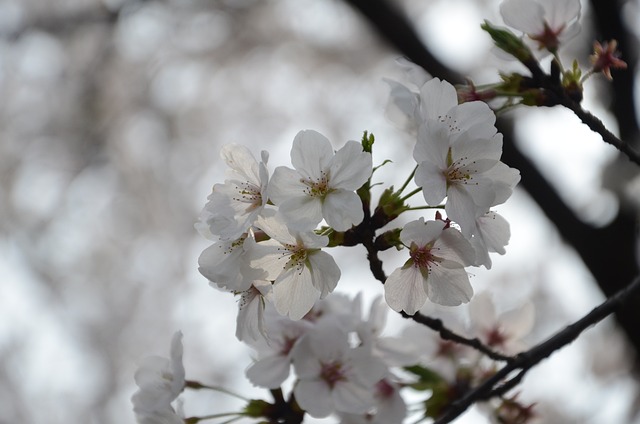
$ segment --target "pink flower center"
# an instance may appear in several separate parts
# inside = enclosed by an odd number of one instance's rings
[[[338,382],[347,380],[344,369],[342,363],[336,361],[331,363],[325,364],[323,362],[321,370],[320,378],[326,382],[332,390]]]
[[[560,44],[558,37],[561,32],[565,29],[565,25],[560,26],[559,28],[555,30],[550,27],[547,22],[545,22],[543,32],[538,34],[528,35],[531,39],[538,42],[540,51],[545,48],[551,52],[556,52]]]

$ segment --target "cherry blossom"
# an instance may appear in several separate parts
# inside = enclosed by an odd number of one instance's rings
[[[328,244],[328,238],[314,233],[290,230],[280,218],[271,214],[267,217],[259,217],[255,224],[272,239],[252,244],[248,251],[250,266],[260,271],[264,274],[262,279],[274,281],[272,292],[274,306],[280,314],[289,316],[292,320],[299,320],[311,309],[316,300],[323,298],[335,288],[340,277],[340,271],[333,258],[327,253],[320,250]]]
[[[493,125],[495,117],[490,108],[483,102],[469,102],[458,105],[455,88],[445,81],[434,79],[424,85],[421,90],[423,122],[418,131],[418,138],[413,154],[418,166],[415,177],[416,184],[423,189],[424,200],[430,205],[438,205],[447,197],[445,208],[448,217],[460,225],[462,233],[469,239],[476,231],[476,219],[489,211],[490,207],[500,204],[507,200],[520,178],[518,171],[505,165],[499,160],[502,153],[502,135],[498,133]]]
[[[294,348],[293,357],[294,368],[299,379],[294,388],[294,395],[300,406],[312,416],[319,418],[325,417],[336,411],[358,414],[364,414],[374,407],[374,385],[380,381],[387,371],[383,363],[372,355],[366,347],[349,347],[348,333],[341,328],[338,321],[325,319],[305,335]]]
[[[474,293],[464,267],[473,264],[475,259],[475,250],[456,228],[448,227],[441,221],[424,221],[424,217],[405,225],[400,234],[401,241],[409,248],[410,259],[401,267],[396,269],[385,281],[385,300],[394,311],[404,311],[410,315],[415,314],[424,304],[428,298],[435,303],[447,306],[455,306],[469,301]]]
[[[250,272],[247,268],[244,245],[247,238],[247,233],[236,239],[228,240],[222,240],[212,245],[203,251],[198,259],[199,267],[199,272],[205,277],[218,286],[233,292],[241,292],[249,289],[251,284]]]
[[[580,29],[579,18],[581,9],[580,0],[506,0],[500,6],[500,12],[506,24],[527,34],[529,38],[538,44],[539,49],[545,49],[553,53],[557,51],[560,45],[577,35]]]
[[[222,158],[231,169],[228,172],[228,179],[222,184],[215,185],[201,214],[200,220],[208,225],[212,234],[218,235],[225,239],[236,239],[248,230],[267,202],[266,192],[268,181],[268,172],[266,166],[268,155],[266,151],[262,151],[262,161],[258,163],[247,147],[239,145],[231,144],[223,146],[220,154]]]
[[[171,344],[170,359],[157,356],[152,356],[144,359],[134,376],[135,381],[139,389],[132,397],[133,409],[136,415],[136,419],[141,423],[182,423],[183,421],[176,413],[171,404],[183,390],[185,386],[185,371],[182,361],[183,350],[182,341],[182,333],[179,331],[174,334]]]
[[[286,319],[270,317],[273,318],[268,322],[269,343],[252,343],[259,355],[258,359],[247,369],[246,374],[248,379],[255,385],[274,389],[279,387],[286,379],[289,375],[292,359],[292,350],[301,337],[305,334],[313,327],[312,323],[303,320],[299,321],[293,321]]]
[[[522,338],[530,332],[534,323],[535,311],[532,303],[528,302],[515,309],[507,311],[501,314],[497,314],[494,304],[489,293],[484,292],[474,298],[474,299],[469,305],[469,311],[472,333],[477,335],[486,345],[499,350],[507,354],[515,354],[520,352],[526,350],[526,344],[522,342]]]
[[[364,152],[360,143],[351,140],[335,153],[328,139],[316,131],[306,130],[298,133],[295,138],[291,152],[291,162],[296,170],[285,167],[276,167],[268,188],[269,199],[276,205],[289,226],[299,230],[313,230],[324,218],[329,226],[338,231],[344,231],[361,222],[364,217],[360,198],[354,191],[363,185],[372,174],[372,159],[370,153]]]

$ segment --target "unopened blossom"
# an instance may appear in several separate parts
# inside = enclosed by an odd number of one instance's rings
[[[374,386],[387,373],[387,369],[380,360],[371,355],[370,350],[363,346],[354,348],[350,347],[347,332],[342,329],[337,321],[323,320],[303,337],[294,348],[293,357],[294,368],[299,381],[294,385],[294,395],[300,407],[316,418],[325,417],[337,411],[363,415],[375,406],[373,393]]]
[[[553,53],[557,51],[559,46],[578,34],[580,28],[579,19],[581,8],[580,0],[506,0],[500,6],[500,12],[506,24],[526,34],[529,38],[537,43],[540,50],[544,49]]]
[[[489,255],[490,252],[495,252],[503,256],[506,252],[505,247],[508,243],[510,238],[510,226],[506,219],[494,211],[490,211],[481,216],[476,219],[476,232],[471,240],[476,252],[476,266],[484,265],[487,269],[491,269],[492,261]]]
[[[445,223],[441,221],[425,221],[421,218],[405,225],[400,235],[401,240],[409,249],[410,257],[402,267],[396,269],[385,281],[385,298],[390,307],[396,311],[404,311],[410,315],[415,314],[424,304],[428,298],[435,303],[447,306],[455,306],[469,301],[474,293],[464,267],[473,264],[475,260],[475,250],[457,229],[450,227],[445,228]]]
[[[155,356],[145,358],[134,377],[139,389],[132,397],[133,409],[139,423],[166,423],[171,424],[184,422],[177,414],[171,404],[183,390],[185,386],[185,371],[182,361],[183,350],[182,341],[182,333],[178,331],[174,334],[171,344],[170,358]]]
[[[515,354],[526,350],[526,345],[521,339],[531,331],[534,323],[535,311],[530,301],[519,307],[500,314],[497,313],[492,298],[486,291],[474,298],[469,305],[469,312],[471,331],[475,335],[488,346],[508,354]]]
[[[507,200],[520,178],[518,171],[503,164],[500,160],[502,152],[502,135],[494,128],[495,116],[486,103],[475,101],[458,105],[455,88],[447,82],[434,79],[424,85],[421,90],[423,122],[418,131],[418,137],[413,154],[418,166],[415,177],[416,184],[423,189],[424,200],[430,205],[438,205],[447,197],[445,208],[448,218],[459,224],[465,237],[470,238],[476,231],[476,219],[489,211],[490,207],[500,204]]]
[[[223,184],[215,185],[201,214],[200,221],[208,225],[212,234],[218,235],[224,239],[236,239],[248,230],[267,202],[266,192],[268,181],[268,173],[266,165],[269,156],[266,151],[262,151],[262,161],[258,163],[247,147],[239,145],[231,144],[223,146],[220,153],[221,157],[230,168],[227,173],[228,177]]]
[[[308,130],[298,132],[295,138],[291,152],[291,162],[295,169],[284,167],[276,168],[269,184],[268,191],[270,200],[279,207],[279,211],[289,226],[299,230],[313,230],[324,218],[328,225],[338,231],[345,231],[361,222],[364,216],[360,198],[354,191],[361,187],[372,174],[372,159],[370,153],[364,152],[360,143],[351,140],[335,153],[328,139],[316,131]]]
[[[273,281],[272,297],[275,308],[280,314],[289,316],[292,320],[299,320],[308,312],[319,298],[323,298],[334,290],[340,277],[340,271],[333,258],[327,253],[320,250],[328,244],[328,237],[318,235],[313,232],[297,231],[290,229],[280,218],[272,215],[268,217],[259,217],[255,224],[272,239],[253,244],[249,251],[250,267],[262,272],[262,279]]]

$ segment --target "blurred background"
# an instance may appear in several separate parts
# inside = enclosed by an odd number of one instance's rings
[[[60,0],[0,0],[0,423],[135,423],[129,400],[136,388],[132,376],[141,359],[152,354],[167,355],[173,331],[184,331],[186,377],[230,388],[245,395],[269,397],[243,380],[252,352],[234,339],[236,306],[233,297],[209,287],[197,270],[197,257],[209,243],[192,229],[214,183],[223,182],[225,168],[217,153],[225,143],[247,144],[257,157],[262,149],[270,151],[270,167],[289,164],[290,144],[299,129],[315,129],[326,135],[338,147],[367,130],[375,134],[374,165],[392,159],[376,176],[386,184],[400,185],[412,167],[412,140],[384,117],[389,90],[382,78],[407,81],[396,59],[417,52],[407,38],[388,43],[384,31],[401,34],[407,22],[443,68],[421,63],[435,76],[466,75],[479,84],[496,82],[499,71],[524,70],[495,56],[488,36],[478,27],[484,19],[502,25],[496,0],[403,0],[389,3],[408,20],[396,22],[374,11],[366,19],[359,11],[384,2],[321,0]],[[504,162],[522,170],[523,181],[511,200],[497,210],[511,222],[512,238],[505,257],[495,257],[492,271],[472,270],[475,291],[490,290],[502,311],[518,307],[527,299],[535,303],[537,322],[526,342],[535,344],[586,313],[637,274],[636,223],[640,198],[638,170],[567,110],[522,108],[506,113],[499,123],[505,135]],[[605,321],[531,372],[522,386],[522,399],[535,403],[542,423],[640,423],[636,353],[640,346],[640,302],[635,298],[624,312]],[[617,38],[630,69],[615,73],[613,84],[598,75],[587,82],[584,105],[625,140],[638,146],[635,106],[636,57],[640,10],[638,1],[598,2],[582,2],[582,33],[560,52],[567,65],[575,58],[587,69],[593,41]],[[364,251],[354,247],[335,255],[344,273],[337,290],[352,294],[363,290],[368,303],[383,290],[367,271]],[[187,416],[235,410],[241,403],[216,394],[198,393],[184,396]],[[390,321],[389,335],[407,323],[394,315]],[[405,259],[388,254],[388,273]],[[484,422],[473,410],[458,422]]]

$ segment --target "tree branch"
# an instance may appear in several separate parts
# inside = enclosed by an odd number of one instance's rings
[[[451,403],[443,415],[436,420],[435,424],[443,424],[451,422],[469,408],[475,402],[488,399],[492,396],[503,394],[520,382],[526,373],[533,367],[556,351],[571,343],[585,330],[610,315],[627,300],[640,293],[640,276],[637,276],[627,287],[605,301],[582,318],[560,331],[550,338],[529,350],[518,355],[495,374],[457,400]],[[521,370],[515,377],[500,385],[503,380],[516,370]]]

